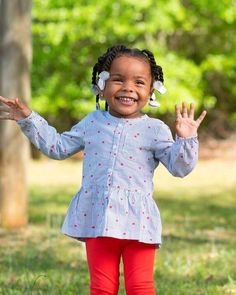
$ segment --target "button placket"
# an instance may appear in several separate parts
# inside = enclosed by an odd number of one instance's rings
[[[116,159],[118,153],[118,149],[121,136],[122,132],[123,127],[124,129],[124,124],[120,123],[119,122],[114,132],[113,142],[111,150],[110,167],[107,172],[108,172],[107,179],[107,184],[109,189],[110,189],[112,185],[113,171]]]

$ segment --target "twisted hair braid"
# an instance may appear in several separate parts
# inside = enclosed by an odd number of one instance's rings
[[[146,55],[147,55],[148,58],[150,63],[151,68],[151,72],[154,77],[155,82],[157,80],[162,82],[162,83],[164,82],[163,73],[161,66],[157,65],[154,57],[153,53],[146,49],[142,50],[142,52]]]
[[[109,71],[112,63],[114,59],[118,57],[123,55],[137,57],[146,59],[150,65],[152,77],[153,81],[159,80],[158,81],[164,82],[163,73],[161,66],[157,65],[154,56],[152,52],[146,49],[142,50],[140,50],[136,48],[129,48],[123,45],[116,45],[107,49],[107,50],[103,55],[99,57],[97,63],[94,65],[92,73],[92,83],[93,85],[97,85],[98,75],[103,71]],[[99,107],[99,95],[96,95],[96,103]],[[106,101],[106,107],[105,105],[106,110],[108,110],[108,106]]]

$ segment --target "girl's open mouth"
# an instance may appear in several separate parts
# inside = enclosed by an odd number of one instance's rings
[[[116,97],[117,101],[118,99],[122,104],[127,105],[133,105],[136,101],[137,100],[131,97]]]

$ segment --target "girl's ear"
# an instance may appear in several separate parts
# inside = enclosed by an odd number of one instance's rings
[[[103,95],[103,89],[102,91],[98,85],[97,83],[98,94],[101,98]]]
[[[99,92],[99,96],[100,100],[105,100],[103,91],[100,90]]]

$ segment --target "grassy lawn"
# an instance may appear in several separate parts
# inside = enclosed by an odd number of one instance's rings
[[[155,273],[156,290],[158,295],[181,295],[236,294],[236,234],[235,230],[236,220],[236,161],[200,161],[192,174],[183,179],[173,178],[162,166],[157,171],[155,177],[155,198],[161,211],[163,223],[163,246],[156,254]],[[89,279],[86,261],[84,245],[60,234],[60,226],[71,198],[80,185],[81,173],[81,162],[69,161],[44,161],[30,163],[29,183],[30,187],[29,212],[29,225],[25,228],[13,231],[0,230],[0,294],[79,294],[84,295],[88,294]],[[121,277],[120,294],[125,294]]]

